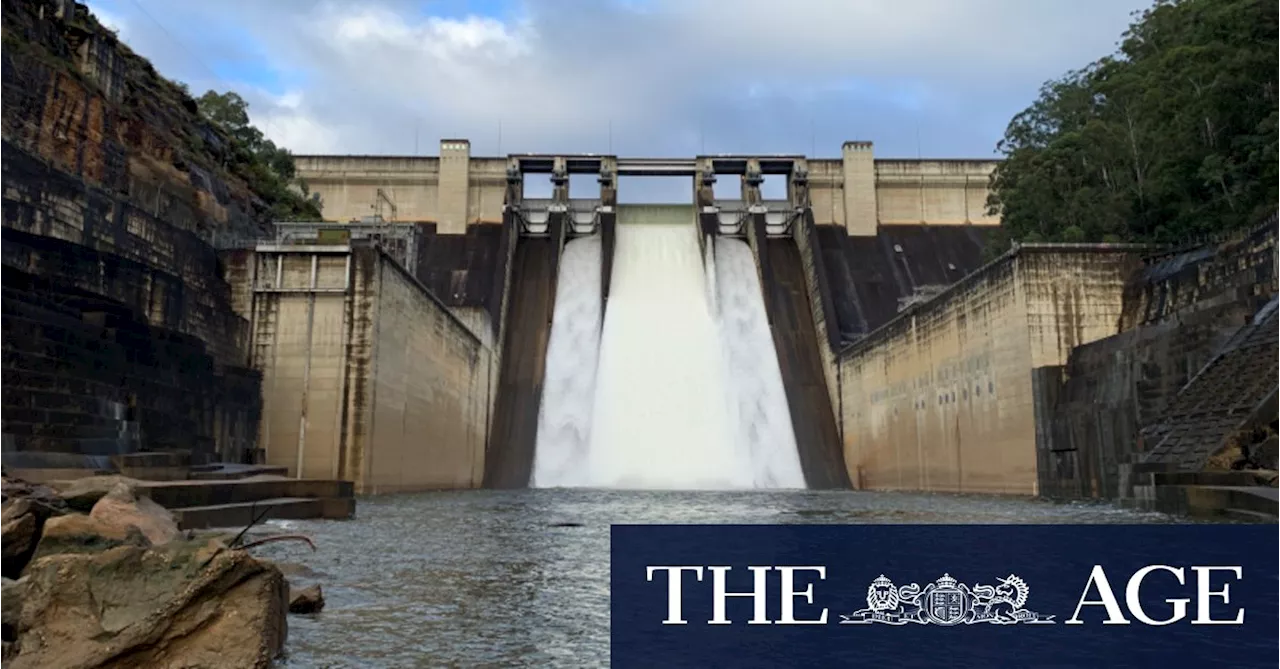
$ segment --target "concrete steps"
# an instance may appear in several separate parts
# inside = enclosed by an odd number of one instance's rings
[[[258,474],[249,478],[225,480],[146,481],[139,483],[138,492],[175,513],[181,529],[228,528],[244,528],[266,507],[270,508],[262,519],[349,519],[355,515],[354,484],[348,481],[296,479]],[[250,466],[243,471],[259,471]]]
[[[245,465],[222,463],[215,464],[192,467],[188,474],[188,479],[207,481],[235,480],[264,475],[279,476],[287,476],[287,467],[283,466],[259,465]]]
[[[260,521],[274,519],[347,519],[354,515],[355,499],[349,498],[275,498],[246,502],[189,507],[173,510],[180,529],[241,528],[250,524],[256,518],[261,516]]]
[[[172,510],[200,506],[246,503],[269,499],[290,498],[349,498],[354,496],[354,485],[348,481],[297,479],[269,476],[259,476],[238,480],[207,481],[193,480],[169,481],[144,481],[139,488],[139,493],[147,495],[155,502]]]
[[[1200,471],[1212,455],[1224,446],[1225,440],[1251,416],[1259,405],[1273,395],[1277,386],[1276,340],[1280,333],[1280,321],[1272,310],[1239,329],[1216,356],[1178,392],[1162,417],[1141,430],[1143,441],[1149,445],[1149,451],[1137,471],[1169,470]]]

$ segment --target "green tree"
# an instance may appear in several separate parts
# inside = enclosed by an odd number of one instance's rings
[[[1118,52],[1042,87],[1036,102],[1013,118],[997,148],[1006,157],[993,174],[988,209],[1003,216],[1003,241],[1137,241],[1170,242],[1249,225],[1277,206],[1277,162],[1277,5],[1269,0],[1159,0],[1141,15],[1124,35]]]
[[[262,132],[251,124],[248,112],[249,104],[234,92],[218,93],[210,89],[198,99],[197,104],[202,115],[232,139],[231,168],[249,183],[271,206],[273,217],[278,220],[320,220],[320,213],[316,198],[308,198],[305,184],[300,183],[300,193],[289,187],[296,179],[296,166],[291,152],[266,138]]]

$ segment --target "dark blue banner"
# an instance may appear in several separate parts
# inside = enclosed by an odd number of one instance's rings
[[[1276,667],[1278,649],[1278,534],[1276,525],[834,526],[614,526],[611,549],[611,660],[614,667],[793,667],[844,666],[896,667]]]

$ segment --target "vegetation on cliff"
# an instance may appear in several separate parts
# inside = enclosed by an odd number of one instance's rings
[[[1123,241],[1170,243],[1251,225],[1276,206],[1277,196],[1277,4],[1270,0],[1157,0],[1125,33],[1117,53],[1042,86],[1038,100],[1013,118],[997,148],[1007,158],[994,172],[989,207],[1003,216],[1002,240],[1080,242]]]
[[[292,154],[287,148],[279,147],[249,122],[247,103],[236,92],[218,93],[210,89],[196,101],[201,114],[227,134],[232,142],[232,149],[229,153],[227,166],[252,185],[269,200],[274,220],[321,220],[321,214],[315,201],[308,197],[305,182],[299,182],[301,194],[290,188],[296,177],[296,167]]]
[[[204,113],[185,85],[162,77],[146,59],[136,54],[83,5],[49,0],[3,0],[4,88],[3,133],[6,144],[28,152],[90,184],[144,203],[146,211],[166,211],[165,221],[178,227],[243,235],[262,234],[274,219],[320,219],[317,204],[306,196],[305,189],[293,187],[294,169],[290,154],[266,140],[244,120],[243,127],[230,126]]]

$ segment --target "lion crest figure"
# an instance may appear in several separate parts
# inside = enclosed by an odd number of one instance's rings
[[[879,612],[896,610],[901,602],[898,592],[893,582],[882,574],[872,582],[867,591],[867,605],[870,610]]]

